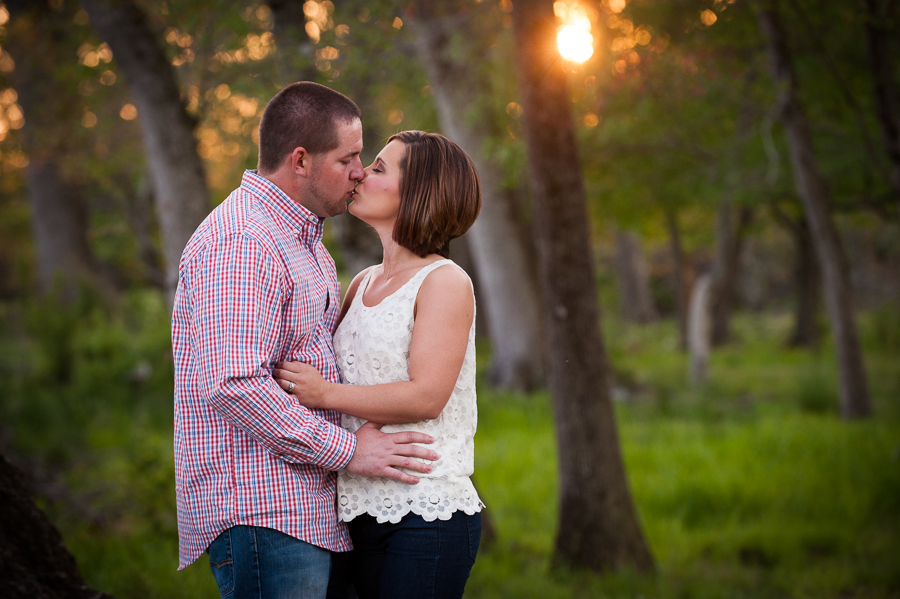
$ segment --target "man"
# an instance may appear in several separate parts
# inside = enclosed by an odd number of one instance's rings
[[[294,359],[313,364],[329,381],[339,381],[331,338],[339,311],[340,291],[334,263],[321,242],[324,218],[343,213],[357,183],[365,177],[359,157],[363,144],[359,109],[350,99],[324,86],[303,81],[284,88],[267,105],[260,124],[258,172],[246,171],[240,186],[197,229],[183,252],[173,317],[173,343],[175,363],[175,454],[181,570],[206,550],[222,597],[325,597],[332,551],[350,550],[349,535],[335,515],[335,472],[341,469],[413,483],[418,479],[396,468],[428,473],[432,467],[413,458],[437,460],[435,452],[411,443],[432,443],[428,436],[414,433],[382,434],[374,425],[351,434],[341,428],[337,412],[309,410],[294,402],[270,377],[274,363]]]

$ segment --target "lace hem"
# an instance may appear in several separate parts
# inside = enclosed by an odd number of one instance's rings
[[[417,485],[411,487],[402,483],[379,480],[365,480],[363,486],[350,485],[338,488],[338,521],[348,522],[360,515],[367,514],[375,517],[378,523],[396,523],[409,513],[414,513],[429,522],[436,520],[449,520],[454,512],[461,511],[469,515],[479,512],[485,507],[470,480],[458,483],[451,483],[438,479],[421,479]]]

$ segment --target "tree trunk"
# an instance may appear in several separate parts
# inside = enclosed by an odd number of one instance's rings
[[[71,301],[84,283],[104,286],[97,273],[87,240],[87,223],[83,203],[76,184],[62,179],[58,165],[66,153],[65,141],[68,137],[61,129],[79,121],[75,104],[61,92],[54,76],[60,60],[71,50],[66,42],[69,19],[52,10],[44,3],[30,3],[19,0],[6,3],[12,18],[9,28],[7,48],[15,61],[14,82],[26,120],[22,133],[22,144],[29,158],[26,176],[37,260],[39,285],[43,293],[57,292],[63,301]]]
[[[154,193],[165,262],[166,286],[171,300],[177,285],[180,258],[187,241],[210,210],[209,194],[194,134],[195,123],[187,113],[180,96],[175,74],[146,17],[131,0],[83,0],[82,4],[87,11],[96,32],[110,46],[127,82],[138,109]]]
[[[0,597],[7,599],[114,599],[110,595],[92,589],[86,586],[73,557],[66,548],[58,531],[34,503],[24,476],[0,454],[0,512],[3,516],[0,520]]]
[[[726,197],[721,201],[718,213],[716,235],[716,255],[712,273],[711,306],[711,342],[713,346],[723,345],[730,340],[730,321],[738,276],[743,238],[745,231],[752,219],[752,210],[746,206],[740,206],[735,223],[730,199]]]
[[[706,382],[708,378],[708,367],[711,341],[710,336],[710,298],[712,282],[712,275],[707,273],[698,277],[691,294],[688,323],[688,337],[690,357],[690,380],[693,385],[700,385]]]
[[[616,231],[616,242],[615,267],[619,284],[620,304],[623,319],[630,322],[643,324],[656,321],[659,317],[653,303],[649,277],[641,246],[640,237],[634,233],[622,231]]]
[[[554,404],[559,456],[560,488],[559,523],[554,552],[555,563],[601,571],[630,568],[649,572],[655,565],[639,524],[624,468],[610,395],[610,370],[601,332],[584,183],[577,148],[567,80],[555,48],[556,31],[552,0],[517,0],[513,6],[513,25],[522,101],[525,115],[524,127],[533,191],[534,219],[541,225],[536,228],[538,262],[546,327],[549,340],[548,381]]]
[[[891,1],[865,0],[866,13],[865,26],[867,46],[867,55],[874,86],[875,104],[882,131],[884,143],[890,166],[890,176],[889,185],[900,210],[900,104],[891,63],[892,53],[889,47],[892,34],[896,36],[896,32],[889,31],[886,24],[890,18]]]
[[[687,316],[688,305],[688,291],[685,279],[685,260],[677,218],[677,211],[673,208],[665,208],[665,214],[667,227],[669,231],[673,268],[671,276],[679,331],[679,347],[680,351],[686,351],[688,347]]]
[[[785,127],[796,188],[803,204],[822,274],[825,294],[838,360],[842,416],[847,419],[869,417],[872,411],[860,343],[854,313],[848,268],[841,250],[837,230],[830,214],[830,196],[815,157],[807,119],[797,96],[797,84],[785,36],[779,21],[776,1],[765,0],[760,3],[759,20],[766,37],[774,78],[780,89],[781,119]]]
[[[815,250],[808,226],[804,221],[799,221],[795,234],[795,243],[797,251],[795,278],[797,289],[795,321],[795,328],[789,340],[789,346],[813,348],[819,344],[820,334],[818,325],[819,295],[821,291],[820,272],[816,259]]]
[[[492,128],[485,110],[477,102],[489,88],[478,72],[478,47],[452,43],[453,31],[466,31],[469,26],[451,6],[444,6],[445,14],[439,16],[432,3],[423,3],[412,23],[419,55],[427,71],[434,95],[441,131],[460,145],[471,157],[479,174],[483,201],[480,215],[467,235],[481,285],[483,307],[487,313],[492,347],[491,382],[498,387],[530,391],[542,382],[542,342],[538,295],[524,243],[519,235],[511,204],[506,195],[501,166],[482,151]]]
[[[792,216],[786,212],[776,203],[770,204],[771,212],[776,222],[782,226],[791,234],[795,248],[794,280],[796,285],[794,328],[787,341],[788,346],[812,348],[818,345],[820,338],[820,332],[818,324],[819,298],[821,288],[819,268],[811,235],[807,224],[802,214],[798,217]]]

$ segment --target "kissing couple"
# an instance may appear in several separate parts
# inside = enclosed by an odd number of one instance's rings
[[[258,171],[246,170],[239,187],[205,219],[188,242],[181,259],[172,325],[175,372],[175,464],[181,570],[206,551],[221,597],[270,599],[344,597],[410,599],[461,597],[480,545],[482,504],[472,484],[476,424],[474,291],[468,275],[448,258],[449,241],[464,234],[478,216],[482,200],[474,163],[457,144],[438,134],[407,130],[393,135],[368,168],[359,161],[363,145],[360,109],[349,98],[323,85],[302,81],[282,89],[266,106],[260,123]],[[322,242],[324,221],[349,209],[350,213],[375,229],[383,244],[383,261],[356,274],[342,300],[334,262]]]

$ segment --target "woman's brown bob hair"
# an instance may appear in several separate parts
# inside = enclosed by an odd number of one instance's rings
[[[398,133],[389,138],[388,143],[397,140],[406,145],[406,154],[400,165],[400,207],[392,234],[395,242],[422,257],[433,254],[449,257],[449,241],[464,234],[477,218],[481,205],[480,183],[476,170],[470,158],[456,143],[439,134],[412,130]]]

